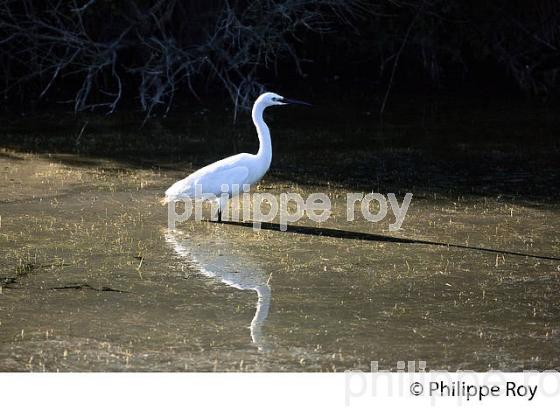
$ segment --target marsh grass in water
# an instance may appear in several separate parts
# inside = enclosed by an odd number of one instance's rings
[[[10,121],[3,131],[4,148],[0,155],[0,287],[0,370],[94,370],[344,371],[350,369],[369,370],[370,361],[377,360],[381,369],[394,369],[399,360],[423,360],[433,369],[508,370],[547,369],[560,367],[560,310],[556,299],[560,291],[560,210],[558,195],[558,144],[555,139],[557,118],[510,105],[509,115],[495,109],[459,111],[452,106],[435,105],[425,115],[388,113],[382,127],[364,111],[344,122],[333,108],[288,115],[274,112],[270,121],[274,151],[272,169],[256,189],[277,195],[283,192],[326,192],[333,203],[333,215],[324,225],[301,221],[286,232],[270,229],[254,232],[244,226],[206,222],[181,224],[179,234],[199,263],[177,252],[166,239],[167,209],[158,203],[169,183],[228,153],[256,150],[257,139],[249,122],[232,127],[227,116],[210,113],[163,121],[138,129],[132,120],[90,118],[80,140],[81,156],[75,155],[74,139],[85,121],[50,117],[54,128],[31,131],[20,121]],[[372,224],[359,217],[346,222],[346,192],[415,193],[402,231],[391,233],[385,224]],[[233,286],[242,277],[270,287],[270,306],[254,343],[251,326],[258,306],[258,292]],[[357,237],[321,234],[335,231],[356,233]],[[550,260],[522,255],[543,255]]]

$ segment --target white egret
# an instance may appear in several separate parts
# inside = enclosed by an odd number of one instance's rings
[[[221,214],[227,203],[228,199],[237,194],[244,184],[253,185],[263,178],[270,166],[272,157],[272,148],[269,128],[263,119],[263,112],[267,107],[275,105],[297,104],[310,105],[304,102],[285,98],[272,92],[262,93],[256,100],[252,110],[252,117],[259,139],[259,149],[257,154],[242,153],[228,157],[199,169],[187,177],[173,184],[166,192],[162,204],[182,199],[190,198],[192,200],[208,199],[209,197],[217,198],[218,206],[218,220],[221,221]],[[225,192],[222,188],[225,184],[229,190]],[[232,187],[238,188],[235,192]]]

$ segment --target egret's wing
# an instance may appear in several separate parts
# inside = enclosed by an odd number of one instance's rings
[[[233,185],[238,185],[234,188],[239,192],[241,192],[243,188],[243,184],[247,182],[249,174],[249,168],[240,164],[239,166],[227,167],[214,170],[214,171],[203,176],[197,181],[202,187],[202,193],[211,193],[218,196],[222,193],[222,185],[228,185],[228,190],[224,192],[232,192]]]
[[[216,169],[209,170],[204,173],[196,173],[182,180],[177,182],[166,191],[166,196],[173,198],[189,197],[194,198],[200,196],[196,194],[201,193],[203,197],[207,194],[212,194],[216,196],[220,196],[222,192],[221,188],[223,184],[229,185],[227,192],[232,192],[232,185],[238,185],[237,189],[240,193],[243,188],[243,184],[247,183],[249,174],[249,169],[245,166],[235,166],[233,167],[223,167]],[[200,191],[197,190],[197,186],[200,186]]]
[[[221,195],[221,188],[222,184],[230,185],[230,192],[232,184],[239,184],[241,190],[243,184],[247,183],[249,174],[249,169],[247,165],[247,154],[240,154],[226,158],[202,168],[185,178],[172,185],[166,192],[166,197],[173,198],[189,197],[193,198],[196,197],[196,185],[202,186],[202,194],[213,194],[217,196]]]

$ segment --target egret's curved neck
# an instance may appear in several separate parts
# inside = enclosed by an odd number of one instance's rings
[[[261,160],[268,170],[272,157],[272,150],[270,132],[268,127],[264,121],[263,117],[264,107],[258,103],[254,105],[252,112],[252,118],[256,128],[259,140],[259,149],[257,154],[257,158]]]

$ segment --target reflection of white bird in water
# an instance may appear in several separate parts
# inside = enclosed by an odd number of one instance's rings
[[[260,351],[265,350],[265,343],[262,331],[262,327],[268,315],[271,299],[271,289],[268,283],[269,276],[250,258],[244,253],[236,253],[233,249],[229,248],[227,242],[219,239],[211,240],[205,235],[202,243],[175,230],[168,230],[165,235],[166,240],[180,257],[185,259],[204,275],[216,279],[229,286],[243,290],[253,290],[257,292],[258,297],[255,314],[250,325],[251,338]]]
[[[259,96],[255,102],[252,111],[252,118],[258,133],[259,143],[259,149],[257,154],[241,153],[221,160],[201,168],[184,179],[173,184],[165,193],[166,197],[162,200],[163,204],[182,198],[199,199],[209,199],[218,198],[218,220],[221,220],[222,209],[226,206],[227,199],[222,194],[227,193],[229,199],[233,195],[238,194],[245,184],[253,185],[259,181],[267,172],[271,164],[272,152],[270,132],[263,118],[264,109],[274,105],[297,104],[310,105],[300,101],[287,99],[275,93],[268,92]],[[222,190],[223,185],[227,186],[227,190]]]

